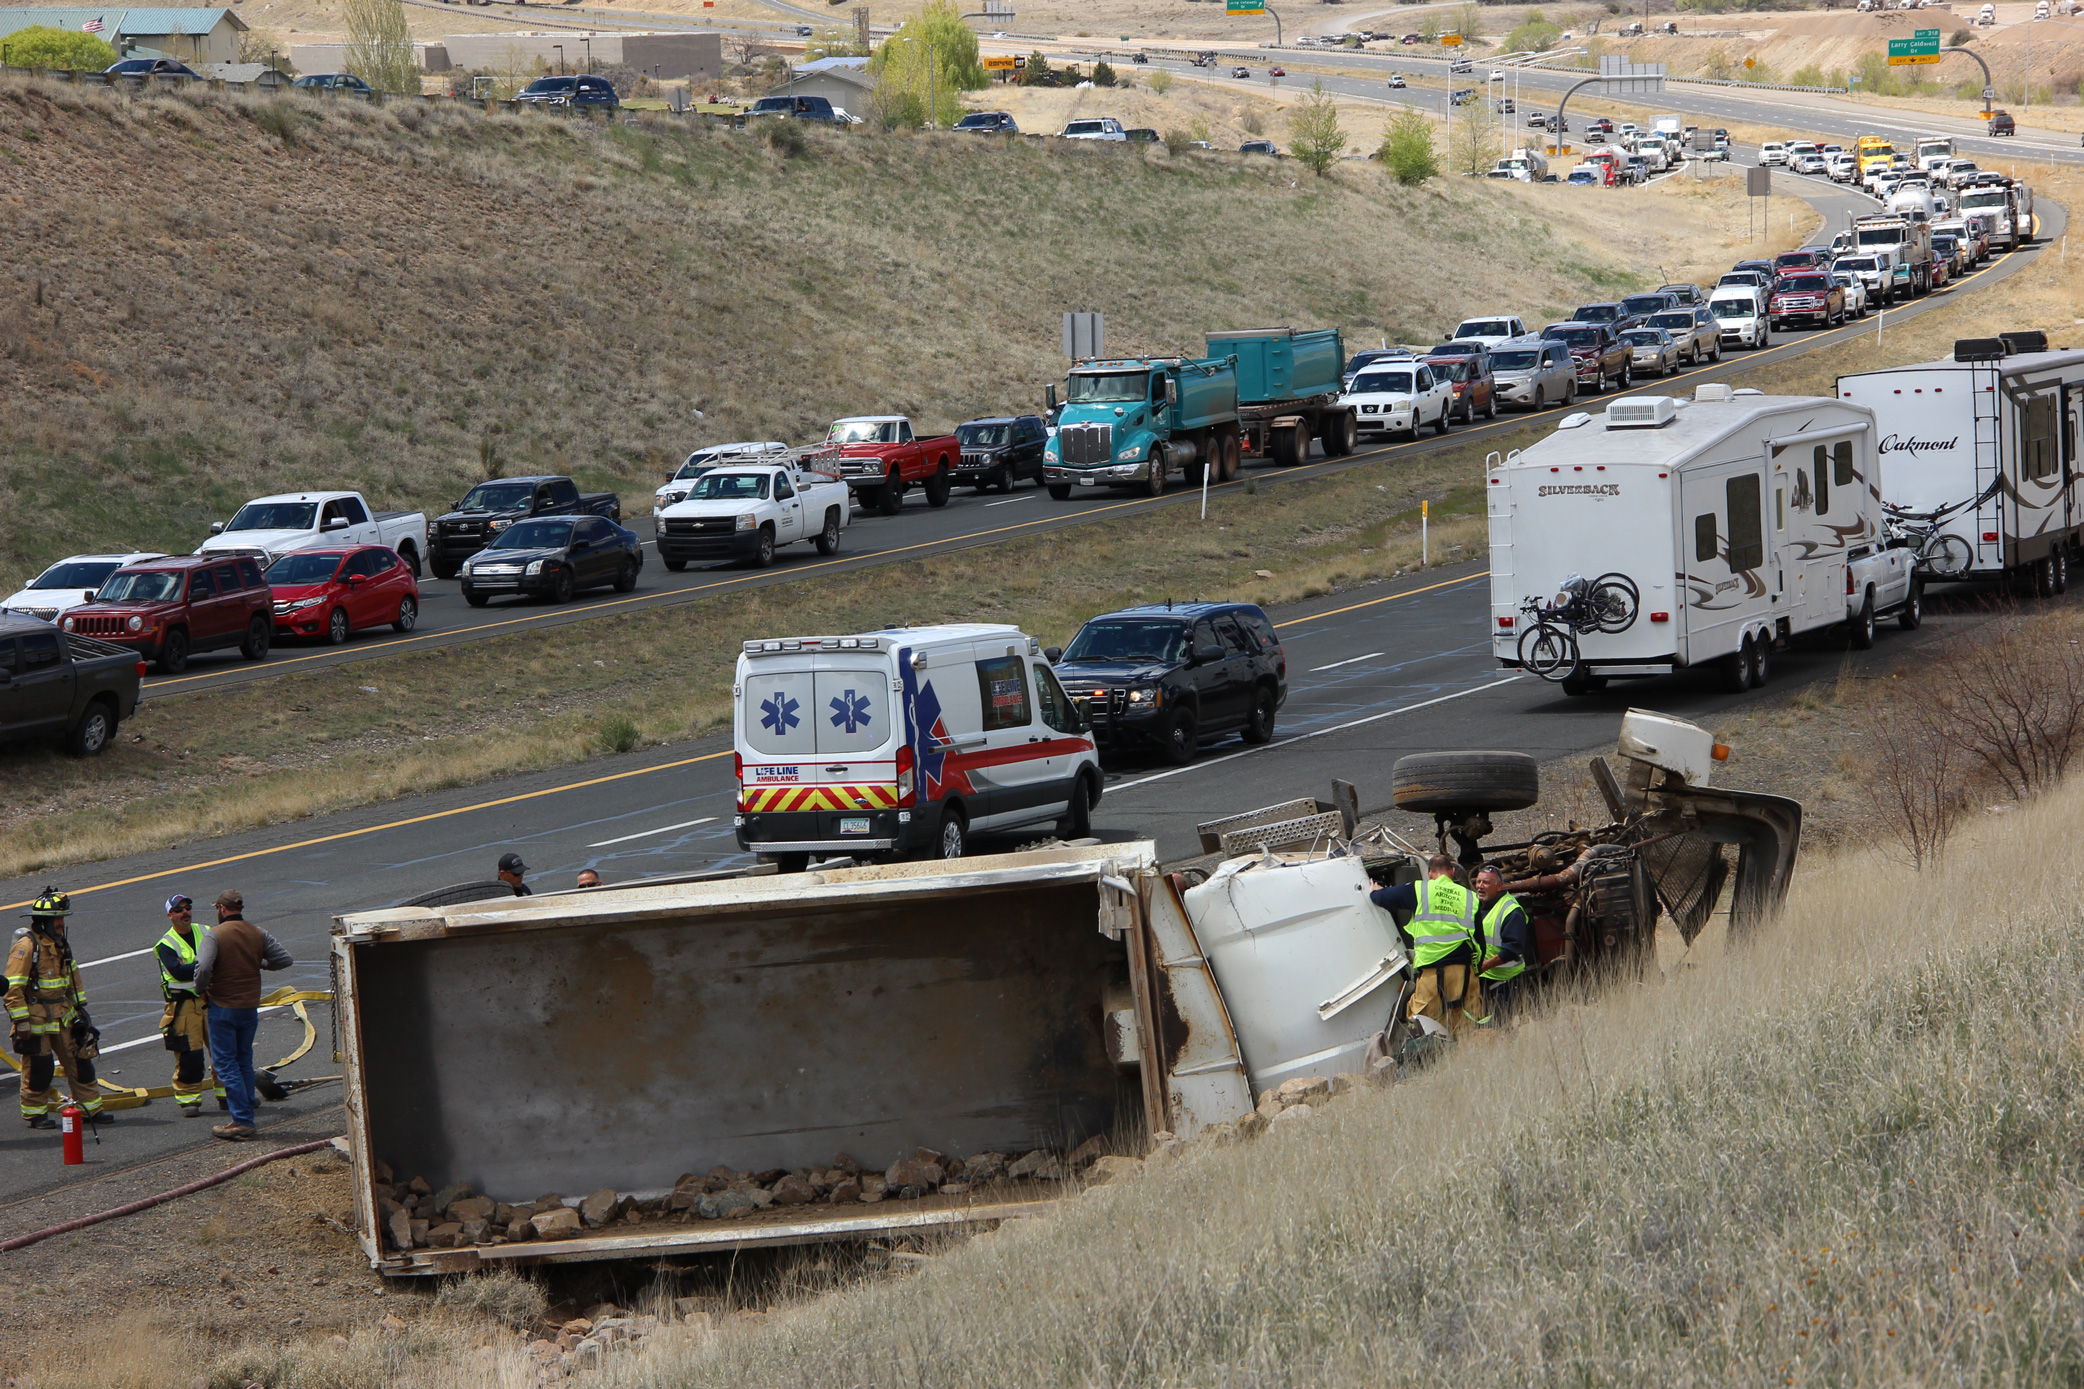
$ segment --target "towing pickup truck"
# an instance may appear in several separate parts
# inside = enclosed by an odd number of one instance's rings
[[[431,570],[437,579],[455,578],[465,561],[513,523],[534,517],[560,515],[592,515],[619,522],[622,516],[619,495],[612,493],[581,494],[571,478],[563,476],[532,476],[485,481],[472,488],[451,512],[440,517],[431,528]]]
[[[358,491],[315,491],[257,498],[242,506],[228,522],[211,523],[211,535],[196,554],[242,553],[256,556],[263,570],[285,552],[321,546],[380,544],[395,550],[419,578],[428,543],[428,524],[423,512],[375,512]]]
[[[136,709],[146,666],[135,652],[86,637],[58,631],[48,623],[24,616],[0,614],[0,740],[58,736],[68,751],[77,756],[97,755],[112,739],[120,722]]]
[[[922,485],[928,505],[938,508],[947,504],[962,451],[961,440],[954,434],[921,439],[915,436],[910,419],[902,416],[844,417],[830,425],[824,447],[836,453],[837,472],[864,508],[872,507],[887,517],[898,514],[904,492],[913,485]]]
[[[776,547],[800,541],[812,541],[821,555],[835,554],[852,511],[849,483],[829,474],[797,470],[794,466],[720,466],[693,480],[687,499],[658,512],[657,547],[668,570],[682,571],[689,562],[740,561],[762,568],[772,564]]]

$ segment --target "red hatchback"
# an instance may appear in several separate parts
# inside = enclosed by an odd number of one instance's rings
[[[265,575],[272,591],[275,631],[284,636],[322,637],[333,645],[345,642],[352,631],[387,625],[399,633],[411,632],[417,623],[419,600],[418,584],[409,567],[389,546],[371,545],[295,551],[285,554],[268,568]]]

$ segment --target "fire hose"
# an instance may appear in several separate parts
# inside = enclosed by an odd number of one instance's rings
[[[184,1196],[196,1193],[229,1180],[270,1162],[332,1146],[334,1139],[321,1139],[281,1149],[235,1165],[223,1171],[162,1193],[141,1199],[110,1210],[82,1217],[42,1230],[0,1242],[0,1252],[11,1252],[52,1237],[81,1229],[116,1218],[140,1212]]]

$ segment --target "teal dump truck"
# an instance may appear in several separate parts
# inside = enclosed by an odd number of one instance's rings
[[[1132,488],[1153,496],[1163,493],[1168,477],[1177,473],[1190,485],[1201,485],[1205,468],[1214,467],[1213,481],[1235,476],[1240,457],[1237,369],[1233,357],[1199,360],[1174,357],[1081,361],[1070,373],[1056,433],[1044,449],[1043,480],[1051,496],[1062,501],[1080,487]],[[1050,406],[1057,408],[1054,385],[1050,386]]]
[[[1208,334],[1208,356],[1235,358],[1242,458],[1269,458],[1280,466],[1291,466],[1308,460],[1312,440],[1321,441],[1327,458],[1351,454],[1357,443],[1357,421],[1352,407],[1341,403],[1344,353],[1340,329],[1303,330],[1281,327]]]

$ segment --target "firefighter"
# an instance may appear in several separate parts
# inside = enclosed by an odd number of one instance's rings
[[[1415,1023],[1421,1015],[1445,1026],[1450,1037],[1458,1037],[1483,1017],[1480,985],[1476,982],[1475,897],[1455,877],[1455,862],[1444,855],[1434,855],[1427,863],[1427,880],[1423,883],[1375,889],[1370,900],[1386,910],[1412,912],[1404,931],[1413,941],[1413,963],[1417,971],[1416,984],[1406,1008],[1406,1019]]]
[[[1492,862],[1480,869],[1473,882],[1479,905],[1477,917],[1480,986],[1490,1010],[1489,1021],[1506,1022],[1520,1003],[1520,994],[1525,984],[1525,970],[1534,953],[1533,929],[1522,906],[1506,888],[1500,866]]]
[[[196,995],[194,982],[197,954],[192,898],[177,893],[164,903],[170,927],[155,947],[165,1005],[160,1025],[167,1049],[176,1055],[172,1089],[184,1117],[199,1117],[206,1083],[214,1089],[218,1110],[228,1110],[226,1092],[210,1063],[206,1009]]]
[[[21,1062],[21,1113],[32,1130],[59,1127],[51,1116],[54,1067],[62,1063],[70,1094],[93,1122],[106,1118],[96,1086],[92,1058],[98,1051],[99,1032],[91,1023],[66,929],[70,897],[48,886],[27,912],[30,924],[17,930],[8,957],[6,998],[13,1047]]]

